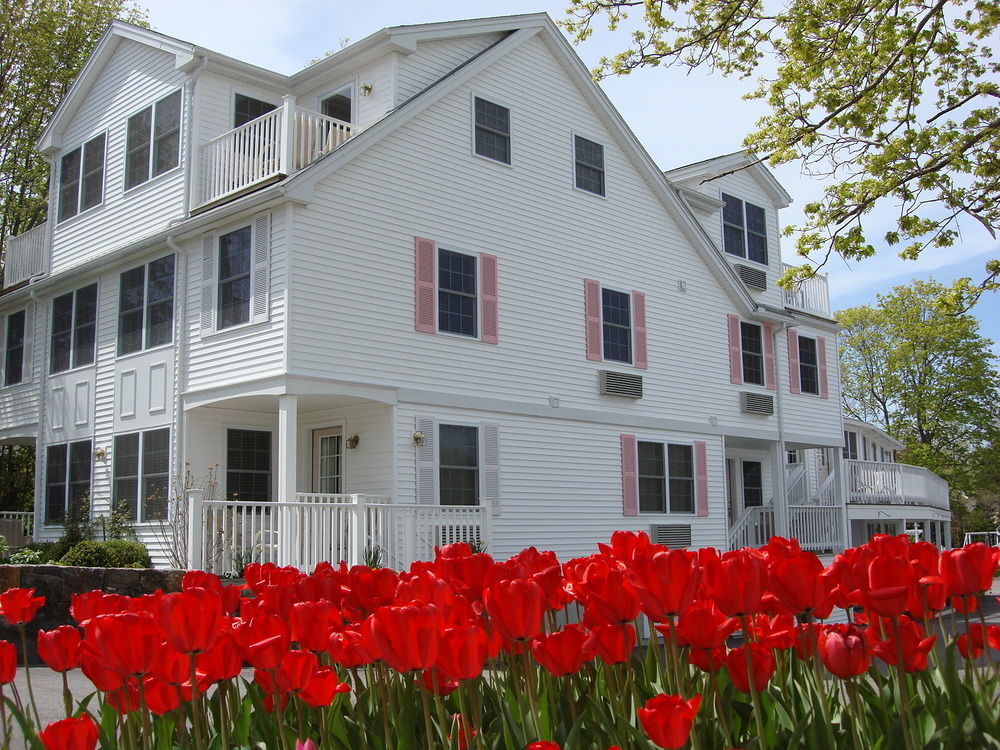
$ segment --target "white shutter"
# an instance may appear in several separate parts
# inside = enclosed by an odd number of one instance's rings
[[[436,423],[434,419],[429,417],[416,417],[416,431],[423,434],[423,444],[416,447],[416,503],[421,504],[437,504],[437,467],[435,443],[436,435]]]
[[[267,321],[269,313],[269,274],[271,233],[270,228],[270,214],[260,214],[253,220],[253,248],[251,321],[255,323]]]
[[[501,499],[500,494],[499,461],[499,429],[497,423],[484,423],[482,427],[483,433],[483,449],[481,498],[485,501],[489,501],[492,505],[492,514],[495,516],[500,514]]]
[[[216,277],[215,272],[216,242],[214,235],[205,235],[203,239],[203,252],[201,274],[202,295],[201,304],[201,330],[202,334],[210,333],[214,330]]]
[[[25,310],[24,336],[22,374],[22,382],[28,383],[32,380],[34,369],[33,356],[34,358],[34,348],[35,330],[34,319],[35,305],[29,304]]]

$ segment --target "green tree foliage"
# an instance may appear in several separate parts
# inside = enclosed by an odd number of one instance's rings
[[[0,0],[0,252],[5,249],[7,236],[20,234],[45,220],[49,170],[47,163],[33,150],[47,122],[110,22],[119,19],[144,24],[144,15],[127,0]]]
[[[0,450],[0,506],[0,510],[15,511],[33,510],[34,484],[35,452],[33,446],[1,445]]]
[[[810,275],[835,252],[847,259],[862,259],[876,252],[862,222],[881,202],[899,207],[895,226],[882,238],[890,245],[902,245],[901,256],[914,259],[927,247],[949,247],[958,239],[959,222],[981,225],[992,237],[1000,226],[1000,65],[989,45],[996,44],[1000,27],[1000,5],[993,0],[868,0],[862,3],[809,0],[767,3],[760,0],[572,0],[564,25],[579,42],[589,37],[602,14],[611,29],[632,29],[628,49],[599,63],[595,77],[627,73],[640,67],[661,65],[708,69],[758,81],[745,97],[764,101],[771,110],[745,139],[745,146],[773,165],[799,160],[805,171],[828,181],[822,200],[806,205],[804,225],[786,230],[797,235],[797,252],[811,259],[787,277]],[[964,310],[986,289],[1000,289],[1000,259],[991,259],[981,280],[962,279],[942,294],[945,301]]]
[[[854,307],[835,314],[844,328],[841,340],[842,392],[845,412],[858,419],[877,424],[905,445],[905,461],[929,468],[948,480],[957,495],[967,496],[983,491],[990,462],[985,457],[991,446],[1000,444],[997,411],[1000,395],[1000,381],[990,349],[992,342],[979,334],[979,322],[969,314],[950,315],[941,311],[935,302],[946,289],[937,283],[916,281],[878,297],[878,305]]]

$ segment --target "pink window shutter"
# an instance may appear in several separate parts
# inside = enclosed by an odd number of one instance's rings
[[[632,294],[633,324],[633,330],[635,353],[635,366],[640,369],[648,369],[648,350],[646,316],[646,307],[645,294],[634,290]]]
[[[825,399],[829,398],[827,365],[826,346],[826,339],[823,337],[817,337],[817,348],[818,374],[820,394],[821,398]]]
[[[696,514],[700,517],[707,517],[709,513],[707,458],[707,445],[705,441],[694,441],[695,494]]]
[[[414,242],[415,248],[415,331],[434,334],[436,330],[435,311],[435,293],[436,245],[433,240],[417,237]]]
[[[801,392],[800,379],[799,351],[798,342],[798,335],[796,329],[788,329],[787,334],[788,357],[789,373],[789,389],[791,393],[797,394]]]
[[[493,344],[498,344],[498,298],[497,275],[497,256],[483,253],[480,257],[480,279],[482,302],[481,340],[486,343]]]
[[[742,352],[740,322],[739,316],[732,314],[728,314],[728,321],[729,351],[730,359],[730,373],[731,383],[736,384],[743,384],[742,371]]]
[[[598,281],[590,279],[584,279],[586,326],[586,359],[593,361],[602,361],[602,330],[600,285]]]
[[[623,516],[638,516],[638,485],[637,462],[637,447],[635,435],[621,434],[622,493],[623,501]]]
[[[765,364],[765,387],[771,390],[776,390],[776,382],[775,359],[773,333],[773,327],[769,324],[764,323],[762,327],[763,331],[763,345]]]

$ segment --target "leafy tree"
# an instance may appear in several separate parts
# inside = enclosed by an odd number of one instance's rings
[[[2,445],[0,449],[0,476],[3,480],[0,484],[0,510],[15,511],[33,510],[35,451],[32,446],[12,445]]]
[[[805,172],[828,180],[822,200],[805,206],[805,223],[785,231],[798,233],[797,251],[824,264],[834,252],[849,260],[869,257],[876,251],[862,222],[879,203],[899,206],[894,228],[883,236],[888,245],[902,245],[901,256],[914,259],[927,247],[949,247],[957,240],[960,223],[981,225],[992,237],[1000,226],[1000,65],[989,46],[998,39],[1000,5],[991,0],[868,0],[863,3],[842,3],[831,0],[790,0],[781,4],[752,0],[572,0],[563,24],[579,42],[590,35],[599,16],[604,15],[611,30],[632,27],[629,48],[610,58],[603,58],[594,72],[597,78],[657,65],[706,68],[742,78],[759,77],[745,97],[765,101],[771,110],[745,139],[745,146],[774,165],[800,160]],[[979,283],[964,278],[942,294],[957,309],[967,309],[985,289],[1000,289],[1000,259],[991,259]],[[807,277],[816,269],[806,261],[794,274]],[[633,8],[642,21],[627,17]]]
[[[878,295],[878,305],[849,308],[836,314],[844,329],[841,341],[842,392],[845,412],[858,419],[877,424],[905,445],[905,461],[931,469],[949,481],[956,493],[973,494],[983,489],[984,471],[991,462],[981,458],[990,445],[1000,444],[996,407],[1000,393],[1000,377],[993,367],[992,342],[978,334],[979,322],[970,314],[948,315],[934,304],[945,288],[936,282],[914,281],[911,285],[895,287],[890,294]]]
[[[5,251],[6,237],[22,233],[45,220],[49,170],[47,164],[35,151],[35,145],[57,105],[67,91],[108,24],[116,18],[144,24],[144,15],[127,0],[0,0],[0,253]]]

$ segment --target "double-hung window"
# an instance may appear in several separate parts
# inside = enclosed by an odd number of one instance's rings
[[[252,230],[250,225],[223,235],[219,238],[219,269],[217,294],[218,306],[218,328],[223,329],[250,321],[252,292],[251,279],[252,255]]]
[[[95,354],[97,303],[97,295],[98,287],[96,283],[54,298],[52,310],[52,332],[50,354],[50,373],[56,373],[93,363]]]
[[[353,122],[354,84],[348,84],[341,87],[325,98],[321,102],[321,107],[322,114],[345,123]]]
[[[120,277],[118,354],[123,355],[168,343],[172,340],[174,296],[174,255],[169,255],[125,272]]]
[[[127,119],[125,190],[130,189],[178,166],[180,154],[181,91],[177,90]]]
[[[511,164],[510,141],[510,112],[508,108],[493,103],[475,96],[474,100],[475,122],[475,154],[482,156],[507,164]]]
[[[820,394],[819,364],[816,339],[799,336],[798,341],[800,380],[801,393]]]
[[[90,494],[92,445],[90,439],[78,442],[49,445],[46,451],[45,496],[45,523],[59,523],[65,520],[68,511],[72,517],[78,515],[81,511]]]
[[[272,473],[271,462],[271,432],[245,429],[227,429],[226,469],[226,499],[255,502],[265,502],[271,500]]]
[[[241,126],[276,109],[276,105],[241,94],[237,93],[234,98],[234,128]]]
[[[761,326],[756,324],[741,322],[740,330],[741,338],[743,382],[758,385],[765,386],[764,350],[764,346]]]
[[[164,428],[115,436],[113,454],[113,509],[126,511],[131,519],[138,521],[166,520],[167,516],[169,488],[169,428]]]
[[[764,208],[743,201],[733,196],[723,193],[723,244],[724,252],[766,265],[768,261],[766,217]]]
[[[605,196],[605,180],[604,147],[600,144],[581,137],[577,135],[574,139],[575,167],[575,184],[577,188],[602,196]]]
[[[102,203],[103,198],[106,136],[103,132],[77,148],[62,156],[59,167],[59,192],[58,221],[63,221]]]
[[[473,426],[440,424],[438,429],[439,445],[439,488],[441,505],[459,505],[466,506],[479,504],[479,463],[478,428]]]
[[[695,513],[695,486],[693,448],[689,445],[637,441],[639,511],[645,513]]]
[[[744,508],[763,506],[763,467],[761,461],[743,460],[741,469],[742,479],[742,485]]]
[[[26,310],[21,310],[9,315],[6,323],[3,385],[8,386],[22,383],[25,355],[25,344]]]
[[[473,337],[477,337],[477,257],[438,248],[438,329],[443,332],[449,332]]]
[[[852,431],[844,431],[844,437],[843,458],[853,460],[857,460],[859,455],[858,446],[857,433]]]
[[[602,321],[603,355],[605,360],[627,363],[632,363],[631,295],[624,293],[602,288]]]

